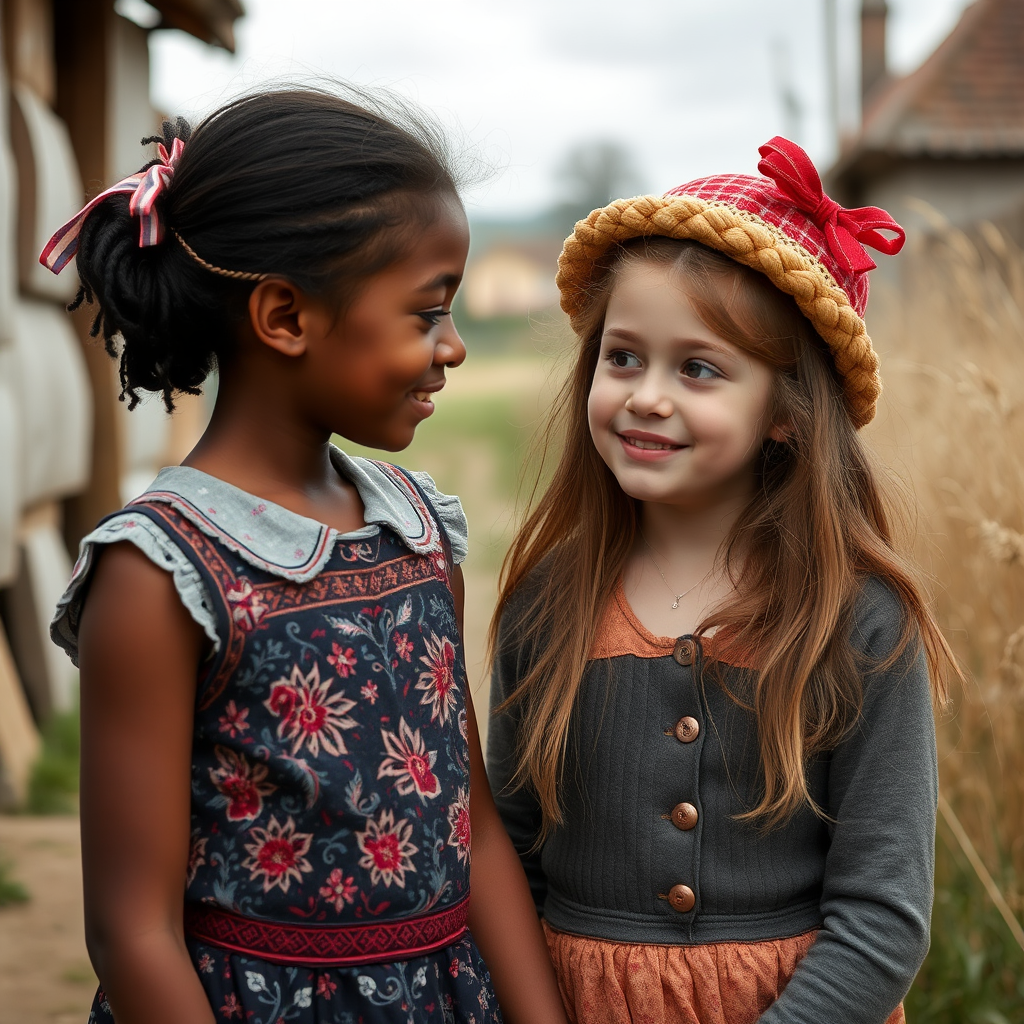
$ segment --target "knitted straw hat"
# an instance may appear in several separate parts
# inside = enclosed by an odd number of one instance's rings
[[[905,239],[904,231],[885,211],[872,207],[847,210],[824,194],[817,171],[804,151],[793,142],[777,136],[761,147],[758,169],[765,176],[727,175],[697,179],[663,195],[620,199],[578,221],[559,258],[557,279],[562,306],[574,328],[585,308],[588,291],[598,273],[598,260],[617,243],[638,237],[658,236],[699,241],[766,275],[776,287],[790,295],[826,343],[843,382],[847,407],[856,428],[872,420],[881,386],[877,359],[863,321],[868,295],[867,271],[875,267],[862,242],[890,256],[900,251]],[[891,231],[896,237],[885,237],[879,230]]]

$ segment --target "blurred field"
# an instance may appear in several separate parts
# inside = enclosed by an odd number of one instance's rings
[[[937,223],[935,234],[903,259],[903,289],[883,303],[873,332],[882,354],[886,393],[879,421],[868,430],[881,455],[909,485],[921,509],[911,526],[917,556],[935,579],[934,594],[941,623],[970,679],[965,690],[956,686],[950,708],[938,717],[941,790],[953,813],[939,818],[937,888],[932,950],[907,1003],[908,1019],[933,1024],[1024,1022],[1024,953],[954,831],[959,819],[1010,921],[1024,917],[1024,464],[1024,253],[999,230],[984,224],[971,236]]]

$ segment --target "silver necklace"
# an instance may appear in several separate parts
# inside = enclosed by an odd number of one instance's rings
[[[714,567],[707,572],[699,581],[681,593],[676,594],[667,579],[659,564],[654,556],[654,550],[647,540],[645,536],[641,530],[641,535],[645,545],[648,550],[649,556],[669,592],[673,595],[674,600],[671,606],[671,610],[677,610],[681,600],[704,583],[710,576]]]

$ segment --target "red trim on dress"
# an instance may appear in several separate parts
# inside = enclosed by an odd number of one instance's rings
[[[436,545],[435,526],[434,517],[424,503],[423,499],[413,483],[406,477],[405,473],[393,465],[375,460],[369,460],[388,477],[391,481],[403,494],[412,506],[421,523],[423,534],[423,539],[414,543],[425,548],[431,548]]]
[[[286,924],[249,918],[213,905],[191,903],[185,905],[185,930],[190,937],[207,944],[280,965],[308,965],[318,967],[340,967],[407,960],[434,952],[459,940],[467,930],[469,895],[441,911],[406,918],[345,925]]]

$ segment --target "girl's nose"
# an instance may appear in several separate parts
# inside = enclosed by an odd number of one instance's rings
[[[651,416],[668,419],[673,414],[673,405],[665,391],[654,377],[648,374],[639,380],[625,402],[625,408],[639,416]]]
[[[443,324],[442,332],[435,349],[435,364],[451,367],[457,367],[465,360],[467,352],[466,347],[453,322],[449,316]]]

